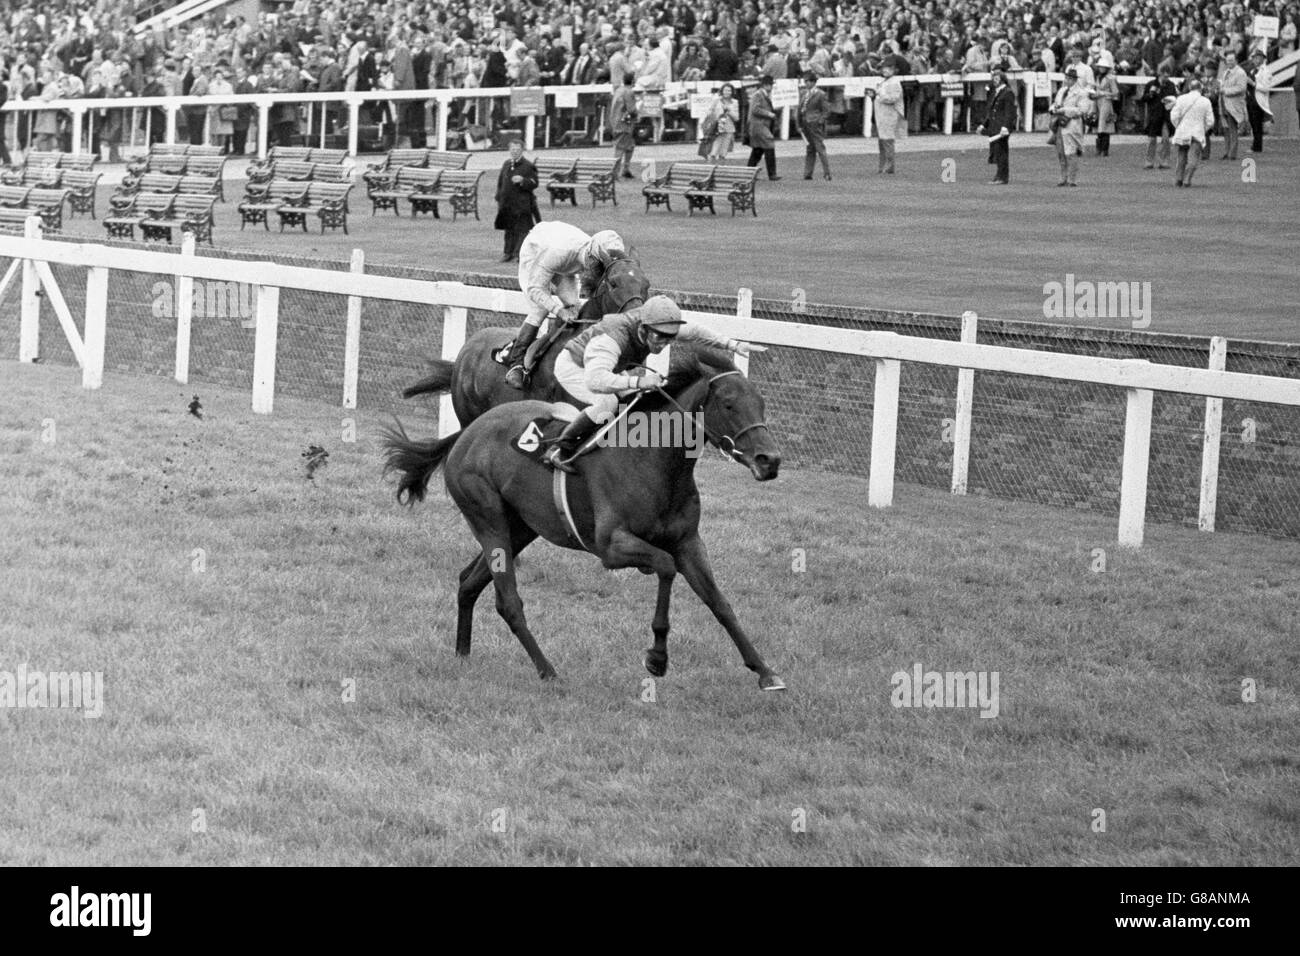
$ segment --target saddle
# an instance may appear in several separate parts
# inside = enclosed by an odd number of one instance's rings
[[[531,373],[537,366],[552,344],[568,329],[592,323],[591,322],[574,320],[566,322],[557,321],[554,316],[549,316],[547,333],[537,338],[526,351],[523,362],[526,373]],[[514,345],[513,337],[492,353],[492,360],[501,366],[507,366],[507,359]]]

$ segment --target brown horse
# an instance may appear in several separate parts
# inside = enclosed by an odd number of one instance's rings
[[[486,328],[470,336],[454,361],[433,360],[430,375],[403,391],[404,397],[450,391],[454,410],[461,426],[467,425],[490,408],[503,403],[531,399],[552,402],[569,400],[554,378],[554,364],[557,356],[570,339],[587,325],[598,321],[606,314],[621,312],[642,304],[649,293],[649,283],[636,259],[624,258],[611,263],[592,295],[583,305],[576,321],[565,326],[532,372],[529,386],[523,390],[514,389],[505,382],[505,369],[491,356],[510,341],[516,330],[502,327]]]
[[[467,520],[482,552],[460,573],[456,653],[470,654],[473,608],[486,585],[495,584],[498,611],[520,641],[544,680],[557,676],[528,627],[516,583],[514,560],[538,535],[559,546],[594,553],[608,569],[633,567],[658,575],[658,597],[651,627],[655,641],[643,660],[650,674],[662,677],[668,665],[669,603],[675,576],[680,572],[730,635],[763,690],[784,690],[784,683],[761,659],[716,583],[699,531],[700,499],[693,472],[703,443],[692,449],[688,440],[669,447],[605,447],[576,460],[577,475],[566,479],[573,531],[553,499],[553,473],[542,463],[511,448],[532,420],[549,415],[552,406],[536,401],[516,401],[489,409],[461,431],[437,441],[411,441],[399,426],[386,432],[386,470],[399,472],[398,500],[422,501],[433,472],[443,463],[447,490]],[[645,396],[633,412],[679,414],[702,426],[708,441],[751,470],[756,480],[767,481],[777,476],[781,456],[764,420],[764,402],[756,388],[735,368],[729,352],[682,344],[672,350],[668,390]]]

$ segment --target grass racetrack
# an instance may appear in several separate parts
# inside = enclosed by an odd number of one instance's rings
[[[675,590],[670,672],[643,701],[654,580],[539,543],[523,554],[520,584],[529,620],[564,682],[544,686],[484,594],[472,658],[453,656],[454,582],[474,543],[441,486],[414,512],[400,508],[379,475],[378,415],[279,396],[274,417],[252,416],[246,391],[109,374],[101,391],[82,392],[75,368],[20,365],[5,357],[0,425],[0,669],[104,671],[105,711],[97,721],[66,710],[0,709],[0,864],[768,863],[773,864],[1290,864],[1300,852],[1300,652],[1295,645],[1300,557],[1293,542],[1150,526],[1141,552],[1115,550],[1114,519],[901,485],[894,509],[868,510],[865,482],[790,466],[766,486],[711,455],[700,464],[705,534],[721,585],[789,693],[762,695],[721,628],[683,583]],[[1000,713],[891,707],[891,674],[919,662],[927,669],[999,673]],[[997,214],[959,229],[972,268],[1022,270],[1026,264],[986,234]],[[769,206],[759,224],[691,224],[707,242],[747,234],[756,248],[783,228]],[[301,452],[315,442],[330,451],[329,462],[308,480]],[[416,227],[421,235],[491,236],[479,226]],[[1244,200],[1222,210],[1263,237]],[[415,410],[405,418],[412,433],[428,434],[428,417]],[[356,442],[341,441],[342,418],[356,419]],[[203,402],[202,420],[185,411],[195,391]],[[1257,700],[1243,703],[1243,678],[1256,682]],[[1085,210],[1096,202],[1078,189],[1069,198]],[[1210,202],[1211,189],[1169,199]],[[845,272],[843,251],[825,263]]]

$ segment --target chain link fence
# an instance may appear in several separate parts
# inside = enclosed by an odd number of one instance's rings
[[[1116,515],[1118,511],[1126,400],[1124,389],[1037,377],[980,372],[975,375],[968,492]],[[875,365],[870,358],[775,346],[751,359],[750,374],[761,388],[787,463],[861,476],[868,476]],[[1300,408],[1227,400],[1223,406],[1216,528],[1300,538]],[[401,400],[400,390],[426,374],[426,359],[442,354],[442,309],[409,303],[363,299],[358,405],[411,418],[437,413],[436,404]],[[346,298],[330,294],[284,289],[280,299],[276,389],[279,393],[342,403]],[[110,278],[106,371],[172,375],[175,355],[175,276],[114,271]],[[896,467],[898,480],[943,488],[951,487],[957,369],[902,363]],[[1147,506],[1149,520],[1195,526],[1198,520],[1205,398],[1157,392],[1154,403]],[[248,284],[195,282],[190,379],[251,389],[257,270],[250,265]],[[980,319],[977,342],[1039,351],[1143,360],[1177,366],[1208,368],[1210,343],[1208,338]],[[959,340],[960,320],[955,317],[796,302],[754,299],[751,314],[756,318]],[[1300,346],[1234,340],[1228,347],[1228,370],[1291,378],[1300,377]],[[515,289],[514,277],[367,264],[369,274]],[[15,276],[0,303],[0,348],[7,357],[17,355],[21,279]],[[346,271],[348,262],[200,248],[197,255]],[[41,360],[69,364],[75,359],[57,328],[47,296],[42,302]],[[84,312],[85,269],[53,266],[54,276],[78,325]],[[735,314],[736,297],[658,289],[687,309]],[[493,325],[516,329],[519,316],[470,310],[468,333]],[[109,241],[106,245],[158,249],[157,245]]]

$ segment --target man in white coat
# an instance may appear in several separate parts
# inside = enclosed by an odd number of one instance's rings
[[[894,174],[895,170],[895,142],[901,119],[905,115],[903,86],[895,75],[894,63],[886,58],[881,65],[881,73],[885,78],[874,93],[875,117],[877,127],[879,156],[878,173]]]
[[[1172,140],[1177,150],[1177,159],[1175,167],[1175,183],[1177,187],[1190,186],[1194,172],[1200,162],[1208,134],[1214,123],[1213,110],[1209,99],[1202,95],[1200,81],[1194,79],[1188,82],[1188,91],[1177,98],[1171,112],[1171,123],[1176,127]]]

